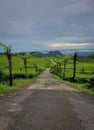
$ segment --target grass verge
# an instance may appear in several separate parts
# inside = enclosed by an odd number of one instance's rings
[[[39,77],[35,77],[37,78],[29,79],[18,79],[14,80],[13,84],[14,85],[10,87],[7,83],[1,84],[0,85],[0,96],[3,96],[5,94],[3,93],[9,92],[13,90],[16,90],[27,87],[28,86]]]
[[[89,94],[94,94],[94,87],[90,89],[86,88],[86,84],[73,83],[73,82],[66,81],[60,78],[59,76],[52,74],[54,78],[55,78],[64,83],[70,86],[78,89]]]
[[[9,92],[13,90],[16,90],[27,87],[30,85],[32,84],[30,83],[32,83],[36,80],[42,75],[44,71],[42,72],[40,73],[42,74],[40,74],[35,77],[28,79],[17,79],[13,80],[13,86],[10,87],[7,82],[6,82],[2,84],[0,82],[0,96],[1,96],[5,95],[3,94]]]

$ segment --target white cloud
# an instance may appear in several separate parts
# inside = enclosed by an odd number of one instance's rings
[[[47,45],[53,49],[63,49],[61,48],[66,49],[80,48],[84,48],[85,46],[85,48],[93,46],[91,47],[94,47],[94,43],[51,43]]]

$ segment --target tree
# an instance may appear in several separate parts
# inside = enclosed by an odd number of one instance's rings
[[[73,58],[74,62],[73,63],[73,79],[75,82],[76,72],[76,63],[78,54],[79,53],[75,50]]]
[[[4,44],[0,42],[0,46],[3,46],[8,60],[9,68],[9,76],[10,86],[12,86],[13,82],[12,69],[12,59],[11,46],[7,46]]]
[[[27,74],[27,61],[30,57],[30,54],[25,54],[22,56],[21,57],[23,60],[25,70],[26,76]]]
[[[57,61],[56,64],[56,69],[57,67],[56,71],[57,69],[57,74],[61,76],[61,65],[62,65],[61,61]]]
[[[67,61],[69,58],[69,56],[67,55],[65,56],[64,57],[64,68],[63,77],[65,77],[66,67]]]

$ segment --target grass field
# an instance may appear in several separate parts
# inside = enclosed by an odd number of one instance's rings
[[[35,65],[39,66],[37,67],[43,70],[48,67],[46,66],[49,66],[49,60],[46,58],[42,58],[30,57],[27,61],[28,73],[31,73],[29,74],[34,73],[32,74],[36,73],[34,66]],[[23,60],[20,56],[13,56],[12,58],[12,62],[13,74],[16,73],[25,73],[24,69],[24,65]],[[8,74],[8,61],[6,56],[5,55],[1,55],[0,58],[1,63],[0,64],[0,70],[4,72],[4,74]]]
[[[30,77],[26,79],[25,75],[26,75],[25,69],[24,66],[23,59],[19,56],[12,56],[12,71],[14,79],[13,81],[13,85],[10,89],[8,77],[9,76],[8,61],[6,55],[0,55],[0,93],[9,91],[15,89],[20,88],[20,87],[25,85],[31,82],[37,78],[39,74],[40,75],[47,67],[49,67],[50,62],[49,59],[45,58],[39,58],[33,57],[31,56],[27,61],[27,75]],[[37,69],[37,72],[35,66],[37,66],[38,71]]]
[[[88,58],[87,57],[79,58],[77,59],[76,70],[76,77],[75,82],[74,82],[70,80],[73,76],[73,58],[71,57],[67,60],[66,69],[65,76],[63,76],[64,70],[64,59],[62,58],[52,58],[52,59],[56,64],[59,60],[61,63],[61,73],[59,74],[57,74],[60,78],[64,80],[66,83],[71,85],[72,86],[76,86],[77,88],[82,90],[85,91],[92,93],[94,93],[94,59]],[[52,64],[53,66],[53,63]]]
[[[87,91],[93,92],[94,94],[94,59],[92,58],[79,58],[78,57],[76,67],[77,65],[76,74],[76,82],[72,82],[69,80],[73,75],[73,59],[71,56],[67,61],[66,68],[65,77],[63,77],[64,67],[64,57],[53,57],[55,58],[48,57],[50,58],[44,57],[40,58],[31,56],[27,61],[27,75],[29,75],[29,78],[24,77],[26,74],[24,66],[23,59],[19,56],[12,56],[12,71],[14,79],[13,85],[10,89],[9,84],[8,77],[9,73],[8,66],[8,61],[6,55],[0,55],[0,93],[7,91],[11,91],[9,90],[19,88],[25,84],[25,85],[32,81],[39,75],[47,68],[51,66],[53,66],[54,63],[60,62],[61,64],[61,68],[60,72],[61,72],[59,76],[60,76],[61,79],[65,80],[65,82],[73,86],[75,86],[80,89]],[[38,70],[37,72],[35,66],[37,66]]]
[[[76,77],[86,77],[84,78],[89,77],[90,77],[94,76],[94,60],[92,59],[88,59],[84,61],[83,59],[85,58],[78,58],[76,65]],[[71,58],[67,60],[66,69],[66,77],[70,77],[71,76],[72,78],[73,72],[73,59],[70,57]],[[60,61],[62,66],[61,65],[62,70],[62,74],[63,74],[64,64],[64,59],[62,58],[53,58],[52,60],[56,63],[58,61]],[[84,71],[83,73],[83,69],[84,67]]]

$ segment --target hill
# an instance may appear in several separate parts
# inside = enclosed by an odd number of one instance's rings
[[[63,54],[61,52],[57,51],[49,51],[49,52],[45,54],[40,52],[31,52],[31,54],[37,57],[50,57],[63,56]]]
[[[49,57],[50,57],[63,56],[63,54],[59,51],[50,51],[45,55]]]

